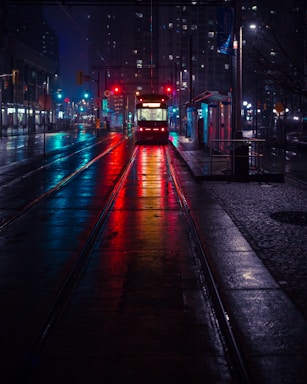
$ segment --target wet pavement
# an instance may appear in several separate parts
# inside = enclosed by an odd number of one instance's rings
[[[247,357],[259,370],[254,372],[256,376],[254,383],[303,383],[307,373],[305,363],[307,357],[306,353],[307,285],[306,279],[307,271],[307,227],[303,219],[306,213],[307,185],[292,178],[286,178],[284,182],[237,182],[200,180],[201,166],[204,155],[191,140],[173,134],[172,144],[186,162],[187,166],[197,181],[197,186],[183,178],[182,185],[189,197],[190,210],[196,225],[202,236],[202,241],[212,267],[216,271],[219,288],[228,305],[227,310],[237,326],[236,333],[242,340],[243,347],[250,351]],[[62,133],[50,134],[42,140],[42,135],[37,135],[35,140],[29,136],[1,139],[0,170],[3,174],[9,167],[34,155],[42,156],[50,150],[57,150],[57,146],[71,145],[73,141],[94,139],[91,132],[81,134],[77,130],[73,136]],[[280,218],[294,216],[293,222],[288,222]]]
[[[3,136],[0,140],[0,167],[19,165],[26,162],[35,156],[46,157],[51,153],[63,150],[65,147],[96,139],[95,132],[91,127],[82,125],[76,125],[73,129],[65,131],[44,131],[42,128],[35,133],[25,134],[26,131],[21,129],[13,135]]]
[[[170,141],[181,151],[190,171],[196,180],[200,180],[213,195],[221,206],[239,229],[241,233],[249,242],[259,257],[282,288],[294,301],[306,319],[307,315],[307,225],[307,182],[302,178],[298,179],[294,176],[301,175],[307,176],[307,172],[303,172],[307,165],[300,163],[298,167],[288,166],[285,159],[280,156],[271,166],[267,158],[268,169],[283,173],[285,177],[283,182],[270,181],[244,182],[218,181],[206,180],[206,176],[200,178],[200,168],[196,158],[202,161],[204,156],[193,141],[184,137],[179,140]],[[190,158],[194,160],[189,162]]]
[[[181,154],[194,178],[199,184],[197,199],[192,203],[191,210],[212,268],[217,274],[218,287],[227,303],[227,310],[231,318],[235,318],[237,326],[236,333],[242,337],[251,349],[249,357],[259,369],[255,375],[255,383],[293,383],[304,382],[307,372],[304,361],[307,361],[306,345],[307,325],[307,230],[306,221],[307,183],[286,176],[284,182],[264,181],[250,181],[208,180],[199,165],[204,160],[204,155],[193,141],[184,137],[179,138],[175,136],[171,141]],[[282,158],[274,169],[282,169]],[[289,222],[280,218],[290,218]],[[266,374],[262,375],[262,369]]]

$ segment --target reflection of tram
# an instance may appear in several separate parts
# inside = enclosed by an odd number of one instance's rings
[[[136,119],[136,129],[135,133],[137,142],[160,142],[167,144],[169,139],[168,118],[168,101],[169,97],[167,95],[157,94],[144,94],[136,97],[136,109],[135,113]]]

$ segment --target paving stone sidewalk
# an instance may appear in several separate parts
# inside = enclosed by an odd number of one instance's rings
[[[211,191],[217,200],[232,219],[272,275],[306,319],[307,319],[307,196],[307,183],[285,176],[284,182],[250,182],[201,180],[203,184]],[[201,163],[203,156],[197,146],[195,141],[179,137],[180,146],[176,142],[172,142],[179,152],[183,154],[183,159],[187,160],[186,151],[190,151],[193,162],[197,162],[198,155]],[[194,172],[195,167],[191,163],[190,172]],[[197,173],[195,178],[200,177]]]
[[[215,196],[217,200],[223,207],[252,246],[274,278],[281,286],[307,320],[307,196],[307,185],[287,178],[284,183],[272,183],[224,182],[204,181],[205,185]]]

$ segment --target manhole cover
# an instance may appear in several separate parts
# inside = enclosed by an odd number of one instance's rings
[[[271,214],[270,217],[275,220],[286,223],[296,225],[302,226],[306,226],[307,224],[307,211],[280,211]]]

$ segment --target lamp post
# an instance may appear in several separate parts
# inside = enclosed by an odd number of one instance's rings
[[[254,71],[255,75],[255,93],[254,98],[255,102],[253,118],[253,124],[255,131],[255,136],[257,139],[258,135],[258,85],[258,78],[257,57],[257,44],[258,32],[258,28],[257,24],[253,23],[249,25],[249,29],[253,31],[255,34],[255,43],[253,44],[254,58],[254,62],[256,63],[256,67]]]
[[[242,89],[242,7],[241,0],[237,0],[235,3],[235,13],[234,44],[233,73],[233,91],[232,114],[233,138],[242,138],[241,123],[241,111]]]

